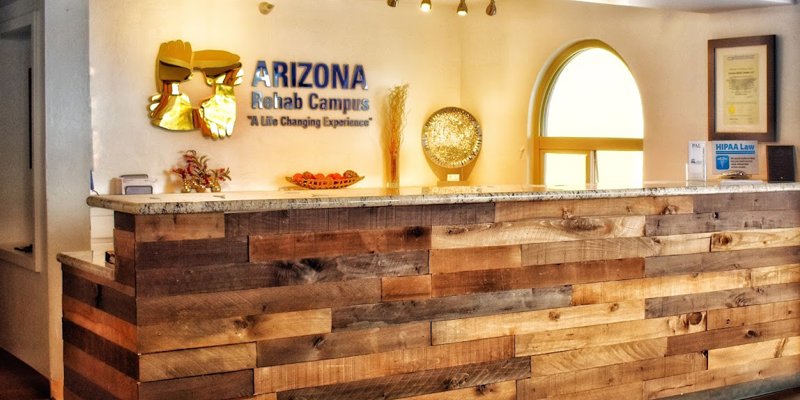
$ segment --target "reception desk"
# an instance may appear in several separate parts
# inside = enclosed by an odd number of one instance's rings
[[[83,253],[63,253],[63,325],[66,399],[278,399],[282,400],[453,399],[657,399],[687,394],[684,398],[736,398],[800,385],[800,184],[770,184],[739,186],[653,184],[645,188],[613,190],[528,187],[411,188],[393,191],[364,189],[89,197],[88,205],[113,209],[115,264],[107,267]]]

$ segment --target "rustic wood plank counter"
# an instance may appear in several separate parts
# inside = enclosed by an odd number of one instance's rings
[[[800,183],[734,186],[687,186],[660,183],[641,188],[615,190],[527,187],[420,188],[393,191],[363,189],[174,195],[89,197],[88,204],[115,210],[114,244],[117,262],[112,271],[76,254],[60,254],[64,275],[65,396],[75,399],[416,399],[523,399],[666,398],[688,393],[695,397],[752,395],[799,384],[800,367]]]

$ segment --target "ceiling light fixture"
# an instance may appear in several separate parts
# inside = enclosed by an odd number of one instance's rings
[[[468,13],[468,9],[465,0],[460,0],[460,2],[457,9],[457,15],[462,16],[466,16]]]
[[[497,8],[495,2],[495,0],[490,0],[490,2],[486,9],[486,14],[490,16],[495,16],[497,12]]]
[[[398,2],[398,0],[387,0],[387,5],[391,7],[396,7]]]
[[[426,13],[431,11],[432,7],[432,3],[431,0],[422,0],[420,4],[420,7],[421,11],[426,12]]]

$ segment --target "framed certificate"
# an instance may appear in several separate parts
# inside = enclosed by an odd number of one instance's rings
[[[710,40],[708,44],[709,124],[709,141],[730,140],[756,140],[762,142],[774,142],[776,138],[775,49],[776,35]]]

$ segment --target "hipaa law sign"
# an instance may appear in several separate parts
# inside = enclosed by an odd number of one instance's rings
[[[721,174],[730,170],[742,171],[751,175],[758,174],[758,162],[757,141],[713,141],[714,159],[714,174]]]

